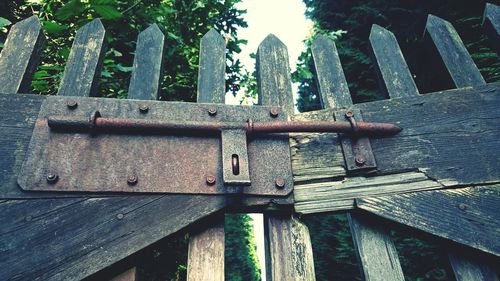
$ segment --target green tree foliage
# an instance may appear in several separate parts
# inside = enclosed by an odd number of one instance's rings
[[[233,58],[235,53],[240,53],[240,45],[247,42],[238,38],[237,31],[238,27],[246,27],[246,22],[241,18],[245,11],[234,8],[234,5],[242,0],[228,0],[224,1],[212,0],[147,0],[143,1],[137,0],[28,0],[6,4],[8,9],[0,13],[0,17],[17,21],[35,13],[41,20],[45,33],[49,40],[42,59],[42,63],[36,74],[32,85],[34,92],[45,94],[55,94],[57,90],[76,30],[95,18],[101,18],[108,32],[107,43],[109,47],[103,66],[100,91],[101,95],[107,97],[126,97],[135,47],[135,43],[138,33],[153,23],[157,23],[164,28],[167,40],[166,47],[163,88],[161,99],[192,101],[196,100],[196,89],[200,38],[213,27],[227,39],[227,89],[236,93],[241,79],[241,63]],[[6,23],[0,20],[0,25]]]
[[[331,34],[332,32],[345,31],[346,33],[336,40],[337,46],[343,67],[354,102],[361,102],[385,98],[378,89],[372,62],[370,58],[368,38],[372,24],[378,24],[392,31],[396,36],[419,89],[423,93],[450,88],[453,88],[450,83],[441,79],[433,72],[432,61],[427,60],[428,56],[422,36],[428,14],[433,14],[451,22],[457,30],[471,55],[487,82],[499,81],[500,75],[500,62],[496,53],[488,47],[487,41],[481,26],[481,20],[486,0],[442,0],[438,1],[424,0],[410,0],[406,1],[388,0],[362,0],[358,1],[340,0],[333,1],[323,0],[303,0],[307,7],[306,16],[315,22],[314,33]],[[299,110],[311,110],[319,108],[319,101],[316,87],[308,72],[312,70],[312,62],[310,56],[302,54],[293,81],[300,83],[298,104]],[[309,46],[305,53],[311,52]]]
[[[261,280],[260,271],[258,268],[258,259],[256,253],[256,245],[253,233],[253,226],[251,217],[245,214],[226,214],[225,219],[225,279],[233,281],[256,281]]]

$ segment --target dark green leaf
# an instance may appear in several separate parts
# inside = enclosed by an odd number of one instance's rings
[[[81,15],[83,11],[85,11],[86,8],[84,4],[79,0],[71,0],[68,2],[56,12],[56,18],[60,20],[66,20],[72,17],[77,15]]]

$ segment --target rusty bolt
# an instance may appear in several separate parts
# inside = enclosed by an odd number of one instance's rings
[[[217,113],[217,108],[213,106],[208,109],[208,114],[211,116],[215,116]]]
[[[52,184],[56,182],[57,182],[58,178],[58,175],[54,173],[48,173],[46,177],[47,182]]]
[[[76,109],[78,105],[78,103],[74,100],[68,100],[66,104],[69,109]]]
[[[285,180],[281,178],[277,179],[276,178],[275,185],[276,187],[280,189],[284,188],[285,186]]]
[[[361,155],[355,157],[355,162],[357,166],[363,166],[366,162],[366,160],[364,156],[359,156]]]
[[[206,182],[208,185],[212,185],[215,184],[216,180],[216,177],[212,175],[208,175],[206,178]]]
[[[275,107],[272,107],[270,110],[270,115],[273,119],[274,118],[278,117],[279,113],[279,108]]]
[[[459,203],[461,204],[458,204],[458,208],[463,211],[465,211],[467,209],[467,205],[463,203]]]
[[[129,174],[131,175],[128,175],[127,179],[127,183],[130,185],[134,185],[137,184],[138,180],[138,179],[137,175],[133,174]]]
[[[149,106],[145,104],[143,104],[139,106],[139,109],[140,113],[147,113],[149,110]]]
[[[116,216],[118,220],[120,220],[124,218],[124,215],[122,213],[118,213],[120,214],[116,214],[118,215]]]
[[[354,116],[354,113],[353,112],[349,110],[349,111],[346,112],[345,115],[346,118],[350,118]]]

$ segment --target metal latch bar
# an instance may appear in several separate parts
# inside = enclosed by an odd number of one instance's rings
[[[263,122],[252,122],[252,119],[245,122],[175,122],[163,120],[152,120],[125,118],[113,118],[101,117],[100,113],[96,110],[87,120],[80,117],[56,116],[48,116],[48,125],[51,129],[62,130],[89,130],[98,131],[115,130],[131,132],[136,131],[142,133],[147,131],[166,134],[179,131],[186,131],[190,132],[201,131],[210,131],[219,132],[225,130],[242,130],[248,134],[257,133],[275,133],[298,132],[315,132],[346,133],[360,135],[371,135],[388,136],[396,134],[402,129],[394,124],[387,123],[357,122],[355,127],[351,121],[285,121]]]

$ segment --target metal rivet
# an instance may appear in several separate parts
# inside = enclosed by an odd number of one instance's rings
[[[280,179],[276,179],[275,184],[276,187],[280,189],[284,188],[285,186],[285,180],[281,178]]]
[[[25,218],[25,220],[29,222],[30,221],[32,220],[32,216],[31,215],[27,215]]]
[[[348,118],[350,118],[354,116],[354,113],[352,111],[348,111],[345,113],[345,117]]]
[[[147,113],[149,110],[149,106],[145,104],[143,104],[139,106],[139,111],[142,113]]]
[[[271,111],[269,112],[271,117],[275,118],[278,117],[279,113],[279,108],[275,107],[273,107],[269,110]]]
[[[56,182],[57,182],[58,178],[58,175],[54,173],[48,173],[46,177],[47,182],[52,184]]]
[[[217,110],[215,106],[214,108],[213,106],[208,109],[208,114],[211,116],[215,116],[217,114]]]
[[[124,218],[124,215],[122,213],[119,213],[119,215],[118,213],[116,217],[118,217],[116,218],[120,220]]]
[[[129,175],[128,175],[127,179],[127,183],[130,185],[134,185],[137,184],[138,180],[138,179],[137,175],[133,174]]]
[[[66,104],[69,109],[76,109],[78,105],[78,103],[74,100],[68,100]]]
[[[461,204],[458,204],[458,208],[463,211],[467,209],[467,205],[463,203],[459,203]]]
[[[212,185],[215,184],[216,180],[216,177],[212,175],[208,175],[206,178],[206,182],[208,185]]]
[[[362,166],[364,165],[366,161],[365,157],[361,156],[356,156],[355,158],[355,162],[357,166]]]

